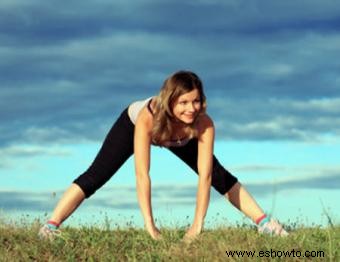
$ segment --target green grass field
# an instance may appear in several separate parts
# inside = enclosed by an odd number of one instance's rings
[[[76,228],[68,227],[62,227],[63,237],[52,242],[40,240],[36,235],[41,224],[37,221],[32,223],[23,223],[19,226],[12,223],[0,222],[0,261],[140,261],[340,261],[340,225],[332,225],[322,228],[316,226],[307,228],[299,226],[285,225],[291,232],[289,237],[283,238],[259,235],[254,227],[248,226],[222,227],[204,231],[197,240],[189,244],[185,244],[181,240],[185,232],[185,228],[161,228],[163,239],[159,241],[152,240],[144,230],[131,227],[110,229],[109,225]]]

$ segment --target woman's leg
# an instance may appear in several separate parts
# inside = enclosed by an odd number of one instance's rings
[[[238,182],[236,178],[223,167],[214,156],[213,159],[212,185],[219,193],[223,195],[237,208],[258,225],[258,231],[261,233],[265,233],[280,236],[287,236],[288,234],[278,222],[266,216],[262,210],[253,198],[243,186]],[[169,149],[187,164],[197,173],[197,156],[198,150],[197,146],[198,144],[196,139],[192,139],[186,146],[177,148],[173,147]]]
[[[256,220],[264,215],[264,213],[257,203],[247,190],[238,182],[228,191],[228,192],[223,195],[238,209],[242,212],[248,217],[255,222],[256,222]]]
[[[62,197],[59,201],[55,209],[54,210],[50,220],[58,224],[60,224],[70,216],[82,202],[85,198],[85,194],[82,190],[77,184],[73,183],[66,191]]]
[[[87,171],[80,175],[66,191],[58,203],[52,215],[50,220],[56,224],[60,224],[68,218],[77,208],[85,198],[89,198],[94,192],[106,183],[124,163],[133,153],[133,141],[134,125],[130,120],[127,113],[127,109],[123,111],[123,112],[112,127],[105,139],[104,142],[95,159]]]

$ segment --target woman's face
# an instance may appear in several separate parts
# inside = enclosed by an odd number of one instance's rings
[[[199,89],[195,89],[178,97],[175,101],[173,105],[173,113],[176,118],[182,122],[186,124],[189,124],[193,123],[196,117],[199,113],[201,108],[200,94],[198,90]]]

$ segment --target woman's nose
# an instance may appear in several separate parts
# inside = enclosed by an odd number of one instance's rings
[[[195,107],[193,103],[188,103],[188,109],[187,107],[188,111],[192,111],[191,112],[195,111]]]

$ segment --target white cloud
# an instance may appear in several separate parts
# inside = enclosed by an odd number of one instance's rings
[[[273,77],[284,77],[290,75],[293,71],[294,73],[294,68],[292,65],[284,64],[271,64],[273,65],[268,65],[265,67],[261,69],[261,68],[259,69],[259,73]]]
[[[335,113],[340,115],[340,98],[335,97],[337,98],[325,98],[313,99],[305,101],[281,101],[281,103],[285,103],[289,107],[296,109],[296,110],[305,111],[324,113]]]
[[[0,158],[3,159],[15,157],[31,157],[40,155],[61,156],[66,156],[70,155],[70,151],[67,150],[63,148],[57,147],[48,147],[33,145],[28,144],[26,145],[12,145],[4,148],[0,148]]]

